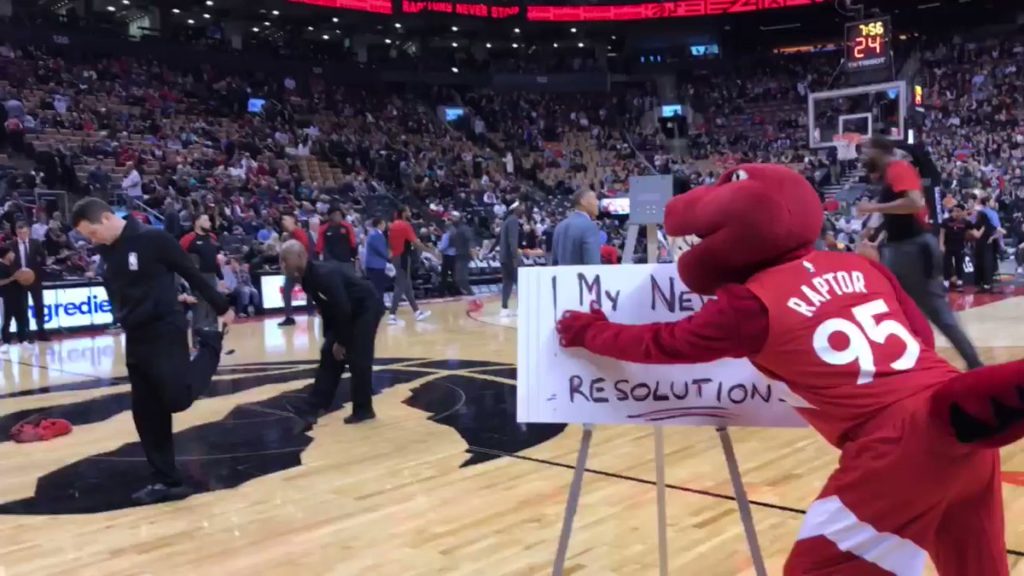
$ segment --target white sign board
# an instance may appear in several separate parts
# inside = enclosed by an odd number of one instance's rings
[[[519,280],[517,413],[519,422],[599,424],[637,424],[652,423],[699,426],[731,426],[803,427],[807,424],[785,399],[789,388],[764,376],[747,360],[728,359],[699,365],[643,365],[599,357],[581,349],[567,349],[560,347],[554,324],[565,310],[586,310],[596,301],[611,321],[630,324],[677,321],[700,310],[709,299],[687,290],[678,277],[674,264],[645,265],[548,267],[519,268]]]

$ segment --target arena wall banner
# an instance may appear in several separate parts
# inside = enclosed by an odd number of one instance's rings
[[[67,330],[97,328],[108,326],[113,322],[111,304],[103,286],[99,284],[93,285],[44,285],[43,294],[44,307],[43,314],[44,326],[46,330]],[[33,331],[37,329],[34,312],[34,303],[30,299],[29,314],[29,330]],[[12,321],[12,331],[17,331],[17,321]]]
[[[621,362],[589,354],[586,350],[560,348],[554,324],[565,310],[587,310],[593,300],[614,321],[634,324],[677,321],[698,311],[709,299],[688,290],[678,278],[674,264],[647,265],[547,267],[520,268],[519,279],[517,415],[520,422],[593,424],[654,424],[727,427],[746,426],[775,427],[802,427],[807,425],[787,400],[799,403],[784,384],[768,379],[746,360],[728,359],[700,365],[646,365]]]

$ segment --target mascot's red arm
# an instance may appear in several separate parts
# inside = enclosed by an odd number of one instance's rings
[[[743,285],[733,284],[724,287],[697,313],[679,321],[641,325],[626,325],[609,322],[601,312],[567,312],[558,323],[558,330],[564,347],[582,347],[595,354],[630,362],[651,364],[670,363],[684,364],[709,362],[721,358],[739,358],[757,355],[767,338],[769,325],[767,310],[755,294]],[[934,349],[934,337],[930,325],[890,272],[880,264],[872,264],[892,283],[911,329],[925,347]]]
[[[701,363],[729,357],[736,358],[751,356],[760,351],[768,335],[768,317],[766,308],[751,291],[742,285],[734,284],[720,288],[714,300],[709,300],[700,311],[680,321],[639,325],[626,325],[609,322],[601,312],[567,312],[557,324],[563,347],[582,347],[595,354],[632,362],[654,364],[664,363],[671,364]]]

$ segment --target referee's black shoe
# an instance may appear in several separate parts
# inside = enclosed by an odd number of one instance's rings
[[[168,485],[161,483],[155,483],[149,485],[135,493],[131,497],[132,501],[137,505],[150,505],[165,502],[184,499],[193,494],[192,490],[184,485]]]
[[[342,420],[346,424],[357,424],[366,421],[372,420],[376,418],[375,412],[371,409],[363,411],[354,412]]]

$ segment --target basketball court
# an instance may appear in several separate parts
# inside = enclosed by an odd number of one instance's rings
[[[147,471],[130,416],[121,334],[86,335],[14,351],[0,362],[0,430],[34,414],[67,418],[77,426],[71,435],[46,443],[22,445],[0,440],[0,575],[57,574],[329,574],[389,576],[549,574],[580,435],[578,426],[517,424],[515,416],[516,320],[499,318],[496,300],[471,317],[460,302],[432,304],[433,317],[417,325],[404,310],[400,326],[382,326],[378,338],[376,421],[355,427],[341,424],[347,405],[306,434],[288,409],[310,383],[318,352],[319,319],[300,317],[296,327],[282,330],[274,317],[237,324],[227,339],[235,354],[225,357],[213,392],[175,420],[179,463],[198,493],[180,502],[131,508],[127,496],[145,481]],[[638,576],[658,573],[652,428],[626,426],[597,427],[565,573]],[[717,436],[712,429],[668,427],[666,431],[670,573],[729,576],[753,573]],[[771,574],[778,574],[803,516],[836,460],[836,452],[808,430],[735,429],[733,436]],[[1024,357],[1024,307],[1011,292],[993,296],[957,296],[961,317],[988,363]],[[1005,451],[1004,467],[1009,556],[1014,575],[1024,575],[1024,527],[1013,519],[1024,513],[1024,445]]]

